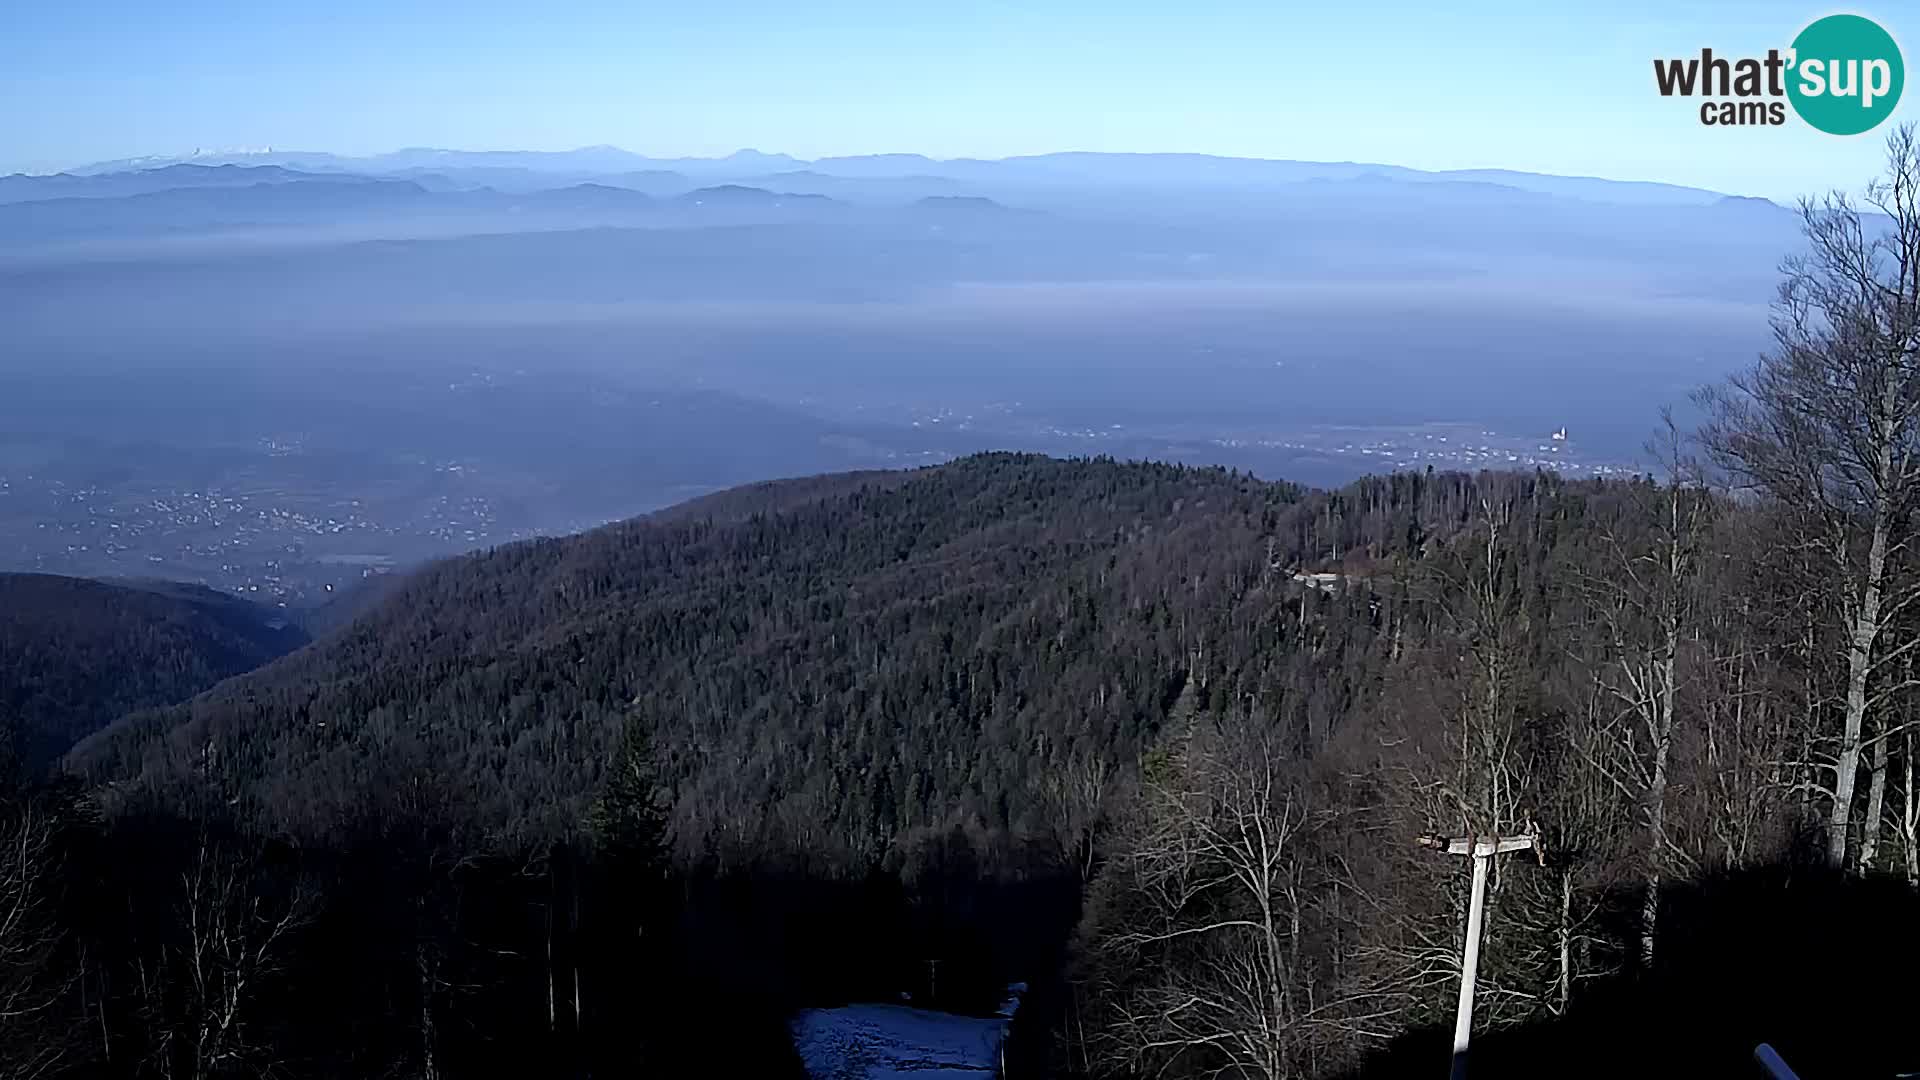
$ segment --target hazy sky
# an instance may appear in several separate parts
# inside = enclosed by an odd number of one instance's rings
[[[0,172],[55,169],[104,158],[254,146],[367,153],[406,147],[553,149],[607,143],[654,155],[723,153],[743,146],[804,156],[885,151],[991,157],[1056,150],[1170,150],[1318,160],[1367,160],[1426,168],[1495,167],[1677,182],[1775,197],[1859,182],[1876,171],[1884,129],[1852,139],[1823,135],[1791,119],[1787,128],[1703,128],[1694,105],[1653,91],[1654,56],[1763,54],[1833,7],[1759,0],[1724,3],[1630,0],[1591,4],[1523,3],[1051,0],[814,0],[712,0],[608,3],[415,0],[172,0],[5,0],[0,26]],[[1880,20],[1919,60],[1920,12],[1880,0],[1852,9]]]

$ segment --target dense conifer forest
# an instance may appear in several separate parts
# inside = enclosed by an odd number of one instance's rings
[[[76,742],[130,711],[179,702],[225,678],[252,669],[307,642],[306,635],[277,614],[224,593],[161,582],[100,582],[37,574],[0,574],[0,716],[10,741],[4,750],[16,766],[43,769]]]
[[[1920,1067],[1909,1028],[1920,947],[1920,721],[1914,693],[1915,502],[1920,493],[1920,157],[1903,131],[1871,219],[1839,200],[1806,208],[1811,255],[1788,265],[1774,349],[1745,378],[1702,395],[1703,426],[1656,436],[1647,478],[1574,483],[1546,473],[1400,474],[1317,491],[1216,469],[992,454],[927,469],[761,485],[583,535],[496,548],[431,566],[319,641],[193,697],[150,708],[115,691],[83,707],[129,710],[6,801],[0,860],[0,1077],[796,1075],[783,1020],[798,1005],[901,998],[957,1012],[988,1010],[1014,980],[1030,983],[1006,1063],[1009,1076],[1300,1077],[1437,1073],[1460,974],[1465,867],[1415,840],[1529,833],[1539,849],[1493,865],[1481,967],[1474,1075],[1740,1075],[1756,1042],[1772,1042],[1807,1076],[1890,1076]],[[34,686],[36,668],[11,664],[0,696]]]

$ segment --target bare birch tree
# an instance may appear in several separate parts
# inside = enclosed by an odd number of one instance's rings
[[[1912,729],[1902,732],[1904,776],[1902,788],[1903,798],[1899,820],[1906,879],[1910,888],[1920,890],[1920,791],[1916,791],[1916,770],[1915,754],[1920,745]]]
[[[1623,537],[1608,529],[1602,541],[1612,556],[1602,573],[1588,582],[1586,591],[1603,640],[1597,681],[1614,707],[1601,728],[1603,747],[1592,763],[1636,809],[1644,828],[1639,959],[1644,968],[1654,965],[1660,887],[1670,861],[1688,858],[1668,836],[1669,790],[1683,679],[1682,650],[1695,628],[1700,553],[1714,506],[1669,416],[1662,442],[1654,448],[1669,473],[1666,483],[1639,487],[1633,525],[1646,524],[1644,534]]]
[[[1920,489],[1920,213],[1920,147],[1909,124],[1889,136],[1886,174],[1869,185],[1863,205],[1838,192],[1800,207],[1808,250],[1785,261],[1773,322],[1775,346],[1752,371],[1702,396],[1712,416],[1702,433],[1716,460],[1739,481],[1779,501],[1799,518],[1803,542],[1815,550],[1830,576],[1805,587],[1836,590],[1845,673],[1840,732],[1830,743],[1833,779],[1827,825],[1827,863],[1844,867],[1853,831],[1857,783],[1863,755],[1895,732],[1875,729],[1891,696],[1907,691],[1907,681],[1889,675],[1920,639],[1889,644],[1883,632],[1920,594],[1912,567],[1912,516]]]
[[[1095,991],[1104,1008],[1084,1040],[1095,1070],[1137,1075],[1171,1073],[1278,1078],[1309,1073],[1319,1047],[1356,1038],[1387,1037],[1395,1011],[1381,999],[1325,979],[1310,944],[1313,897],[1327,885],[1317,874],[1309,836],[1318,824],[1291,775],[1276,733],[1241,717],[1202,726],[1147,778],[1131,820],[1121,827],[1102,883],[1107,886],[1096,948],[1101,969]]]

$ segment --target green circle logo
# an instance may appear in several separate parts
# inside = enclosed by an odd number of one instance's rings
[[[1873,21],[1858,15],[1840,14],[1820,18],[1803,29],[1793,42],[1788,97],[1797,114],[1814,128],[1835,135],[1855,135],[1871,130],[1892,114],[1904,86],[1904,67],[1901,54],[1891,35]]]

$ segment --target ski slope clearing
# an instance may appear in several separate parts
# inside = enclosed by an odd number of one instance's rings
[[[795,1016],[791,1025],[795,1046],[811,1080],[981,1080],[999,1075],[1000,1049],[1025,986],[1016,983],[996,1017],[980,1018],[886,1004],[858,1004],[839,1008],[804,1010]]]

